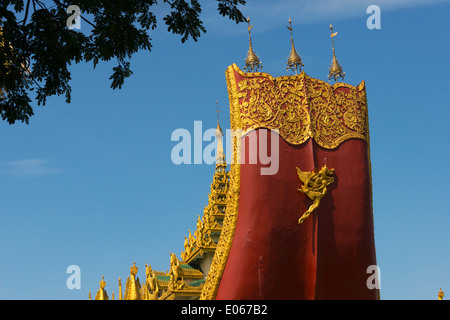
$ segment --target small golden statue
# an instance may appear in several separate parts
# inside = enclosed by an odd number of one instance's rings
[[[304,172],[297,168],[297,173],[302,185],[299,191],[303,193],[311,200],[313,200],[313,204],[309,208],[300,218],[297,223],[301,224],[306,218],[308,218],[311,214],[319,205],[321,200],[325,195],[327,191],[327,186],[333,182],[334,182],[334,176],[333,178],[334,169],[328,169],[325,164],[317,173],[311,172]]]

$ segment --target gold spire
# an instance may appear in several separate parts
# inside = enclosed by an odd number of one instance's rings
[[[250,19],[251,18],[247,17],[248,26],[249,40],[249,48],[245,63],[244,71],[250,70],[248,71],[252,72],[259,71],[257,70],[263,67],[259,58],[254,52],[252,46],[251,33],[251,29],[253,25],[250,26]]]
[[[109,300],[106,290],[104,289],[106,284],[105,280],[104,282],[104,277],[102,274],[102,280],[100,282],[100,288],[97,293],[95,297],[95,300]]]
[[[289,17],[289,26],[287,27],[290,31],[291,41],[291,50],[290,54],[288,58],[287,66],[286,70],[290,70],[295,71],[295,75],[296,74],[301,71],[301,67],[303,67],[304,66],[300,57],[295,48],[293,39],[291,23],[291,19]]]
[[[332,44],[333,56],[331,68],[330,66],[329,71],[328,79],[333,78],[336,82],[340,76],[343,80],[345,76],[345,73],[342,68],[339,64],[337,60],[335,55],[334,38],[337,34],[337,32],[333,33],[333,29],[331,23],[330,25]]]
[[[119,300],[123,300],[122,295],[122,285],[120,276],[118,280],[119,284]]]
[[[444,295],[444,291],[443,293],[442,289],[441,287],[438,293],[438,298],[439,300],[443,300]]]
[[[125,300],[141,300],[141,293],[140,295],[141,287],[140,282],[138,277],[136,277],[136,276],[138,272],[138,267],[136,267],[135,262],[136,261],[133,261],[133,265],[130,269],[130,277],[127,278],[126,288],[125,293]]]
[[[217,140],[218,146],[217,144],[216,159],[216,166],[224,163],[225,158],[224,153],[222,140],[223,134],[223,132],[220,126],[219,119],[218,99],[217,101],[216,99],[217,109],[217,126],[215,136]]]

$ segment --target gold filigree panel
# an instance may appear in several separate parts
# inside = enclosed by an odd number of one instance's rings
[[[331,85],[323,81],[309,77],[303,72],[299,75],[274,78],[266,73],[244,73],[234,63],[227,72],[227,76],[234,78],[228,80],[229,87],[234,86],[237,93],[240,117],[240,127],[235,129],[243,129],[244,133],[257,128],[278,129],[281,137],[291,144],[298,145],[312,137],[320,146],[329,149],[335,148],[344,141],[353,138],[367,140],[368,123],[367,118],[368,114],[364,81],[356,87],[342,83]],[[235,71],[243,77],[235,77],[232,71]]]

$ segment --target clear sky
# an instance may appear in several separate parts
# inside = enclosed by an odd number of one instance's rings
[[[146,262],[156,270],[168,270],[171,251],[179,256],[188,229],[195,230],[197,215],[201,215],[207,202],[214,166],[206,164],[176,165],[171,161],[171,150],[178,143],[171,140],[172,131],[181,128],[194,132],[194,121],[202,121],[203,131],[216,126],[216,99],[219,103],[221,127],[229,129],[229,109],[224,70],[234,62],[243,69],[248,46],[247,25],[235,23],[219,16],[210,2],[204,1],[203,20],[208,31],[196,42],[181,43],[180,37],[167,33],[160,11],[159,28],[152,33],[153,50],[136,54],[132,61],[133,76],[127,80],[122,90],[113,91],[109,86],[113,63],[100,64],[94,71],[91,64],[72,65],[72,104],[66,104],[63,97],[51,97],[45,107],[37,107],[29,125],[0,123],[0,299],[87,299],[89,289],[94,297],[104,274],[107,292],[118,294],[118,276],[125,282],[134,260],[139,268],[138,276],[143,279]],[[448,28],[450,0],[399,0],[395,1],[327,0],[249,0],[242,12],[251,18],[253,47],[265,66],[262,70],[275,76],[288,75],[286,64],[290,49],[288,18],[292,19],[295,43],[309,76],[326,80],[332,57],[329,24],[339,33],[335,40],[337,57],[346,74],[345,82],[354,85],[366,81],[369,108],[375,232],[377,259],[381,272],[381,299],[436,299],[440,286],[450,296],[450,213],[448,208],[450,139],[450,41]],[[79,265],[81,272],[81,289],[69,290],[66,285],[68,265]],[[365,11],[370,4],[381,8],[381,29],[368,29],[366,23],[370,15]],[[89,26],[82,22],[81,31]]]

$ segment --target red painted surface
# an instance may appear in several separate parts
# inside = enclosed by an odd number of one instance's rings
[[[366,142],[356,139],[348,140],[332,151],[320,147],[311,139],[299,146],[290,145],[276,134],[268,135],[269,146],[271,139],[279,139],[279,171],[274,175],[261,175],[260,167],[268,167],[259,163],[249,165],[248,156],[242,160],[241,168],[239,208],[236,229],[228,259],[218,291],[215,299],[377,299],[378,291],[367,289],[366,282],[370,274],[366,273],[368,265],[376,265],[372,209],[370,173]],[[319,207],[301,225],[297,221],[313,202],[297,189],[301,184],[296,171],[297,166],[303,171],[316,171],[326,164],[328,168],[334,168],[334,181],[328,188],[328,192],[322,199]],[[242,141],[248,154],[247,138],[243,137]],[[256,129],[258,136],[262,129]]]

